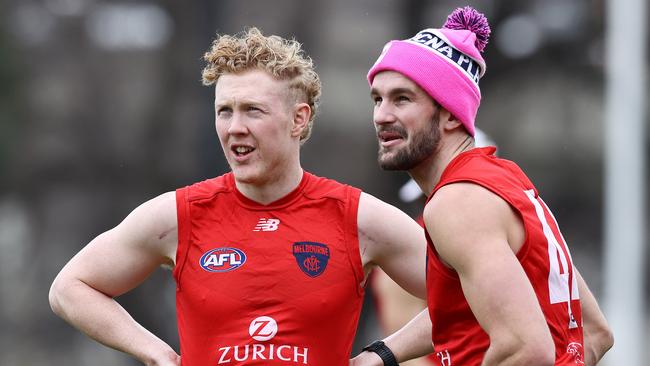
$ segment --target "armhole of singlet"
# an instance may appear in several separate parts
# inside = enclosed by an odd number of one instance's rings
[[[180,289],[180,283],[182,271],[186,261],[189,248],[190,222],[189,201],[188,197],[189,193],[189,187],[186,187],[176,190],[177,225],[178,229],[178,239],[175,266],[173,273],[174,278],[176,279],[177,289]]]
[[[441,258],[440,258],[433,242],[427,234],[428,240],[431,242],[431,246],[427,243],[428,248],[427,253],[427,261],[431,261],[432,265],[437,272],[453,280],[460,281],[456,271],[444,264]]]
[[[364,291],[361,285],[364,278],[364,274],[362,264],[359,246],[358,233],[358,209],[361,191],[352,187],[347,187],[345,227],[345,236],[346,250],[354,274],[357,291],[359,295],[363,295]]]

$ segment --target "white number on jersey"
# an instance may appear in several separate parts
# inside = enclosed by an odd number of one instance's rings
[[[551,212],[541,198],[535,196],[533,190],[524,191],[536,209],[537,216],[542,225],[543,232],[547,240],[550,269],[548,278],[549,294],[551,304],[561,303],[566,302],[568,307],[569,323],[569,328],[574,328],[578,326],[572,314],[570,300],[578,300],[579,296],[577,282],[573,269],[573,264],[569,250],[563,237],[559,230],[557,222]],[[560,236],[560,243],[556,238],[546,218],[545,212],[548,212]],[[571,288],[569,288],[569,281],[571,281]]]

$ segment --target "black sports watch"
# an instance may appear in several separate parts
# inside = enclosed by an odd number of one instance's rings
[[[368,351],[376,353],[383,361],[384,366],[399,366],[399,365],[392,351],[385,345],[383,341],[377,340],[372,343],[364,347],[362,351]]]

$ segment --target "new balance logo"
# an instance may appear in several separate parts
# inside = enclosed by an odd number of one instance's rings
[[[258,222],[253,231],[255,232],[264,231],[275,231],[279,228],[280,220],[278,219],[269,219],[261,218]]]

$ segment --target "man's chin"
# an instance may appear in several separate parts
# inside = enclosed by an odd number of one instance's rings
[[[407,171],[413,168],[417,163],[405,156],[399,154],[390,156],[380,154],[378,158],[378,164],[382,170],[391,171]]]
[[[233,174],[235,181],[239,183],[250,184],[256,182],[257,174],[248,167],[231,167],[231,171]]]
[[[395,171],[404,170],[403,167],[399,164],[393,159],[382,159],[381,156],[378,160],[378,164],[382,170],[391,171]]]

